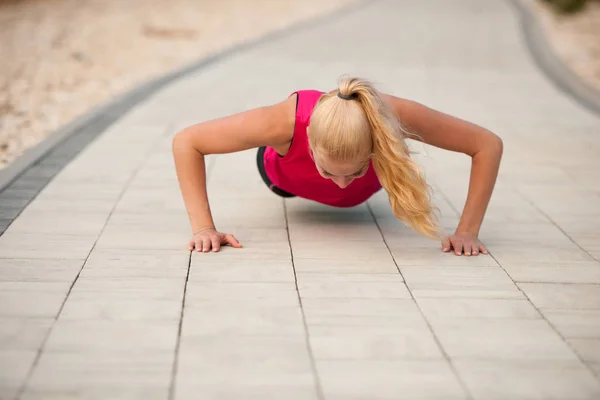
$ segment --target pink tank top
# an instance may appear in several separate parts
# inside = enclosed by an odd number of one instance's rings
[[[265,148],[264,163],[266,173],[273,184],[283,190],[296,196],[332,206],[341,207],[353,207],[366,201],[376,192],[382,188],[371,163],[367,172],[363,177],[355,179],[350,185],[343,189],[338,186],[330,179],[325,178],[320,175],[314,162],[309,152],[307,132],[312,112],[318,100],[324,92],[313,90],[294,91],[298,97],[294,133],[291,145],[286,155],[282,157],[271,147]]]

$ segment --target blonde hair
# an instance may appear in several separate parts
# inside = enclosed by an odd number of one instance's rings
[[[412,135],[402,127],[401,122],[387,105],[370,82],[355,77],[341,79],[336,90],[323,95],[315,107],[310,122],[309,145],[314,155],[325,156],[334,161],[341,162],[366,162],[371,158],[377,177],[388,194],[390,204],[395,216],[416,231],[430,238],[440,238],[440,233],[436,221],[437,219],[430,199],[429,188],[417,165],[410,157],[409,149],[404,139]]]

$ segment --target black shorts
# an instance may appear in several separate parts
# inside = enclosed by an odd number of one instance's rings
[[[259,172],[263,180],[269,189],[274,193],[282,197],[290,198],[291,197],[296,197],[296,196],[285,191],[275,186],[270,180],[266,173],[264,165],[264,156],[266,147],[258,147],[257,156],[257,164]]]

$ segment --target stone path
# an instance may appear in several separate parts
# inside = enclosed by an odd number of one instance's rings
[[[408,1],[378,0],[328,21],[249,48],[177,81],[128,112],[59,172],[0,237],[0,399],[284,399],[288,400],[417,399],[596,399],[600,397],[600,161],[600,120],[560,92],[538,71],[524,46],[514,8],[502,0],[432,0]],[[438,243],[421,239],[394,219],[383,195],[353,209],[337,210],[298,199],[282,200],[266,190],[254,166],[254,151],[210,157],[208,186],[215,219],[221,230],[234,232],[246,248],[227,248],[219,254],[190,254],[184,250],[190,229],[177,185],[170,149],[173,133],[192,123],[279,100],[298,88],[330,89],[343,73],[371,78],[382,89],[486,126],[504,138],[505,152],[501,173],[481,235],[492,255],[467,258],[440,253]],[[446,228],[456,225],[468,186],[469,158],[414,144],[434,189]],[[15,200],[27,181],[13,186]]]

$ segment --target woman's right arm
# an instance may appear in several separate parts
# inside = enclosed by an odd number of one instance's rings
[[[172,148],[178,181],[193,232],[209,227],[215,228],[209,205],[206,184],[205,156],[211,154],[232,153],[262,146],[272,146],[285,143],[292,138],[295,115],[295,95],[284,101],[275,105],[262,107],[189,126],[176,134],[172,143]],[[213,249],[216,244],[212,243]]]

